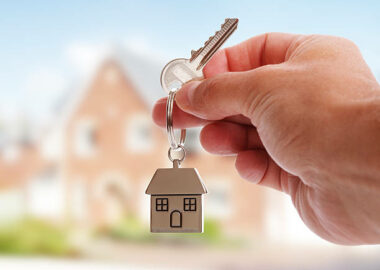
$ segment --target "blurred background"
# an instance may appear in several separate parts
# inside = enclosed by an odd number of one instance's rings
[[[190,56],[190,50],[199,48],[217,29],[227,16],[240,18],[238,29],[228,41],[227,47],[264,32],[316,33],[343,36],[352,40],[358,45],[376,77],[380,79],[380,2],[375,1],[81,1],[1,1],[0,11],[0,269],[252,269],[380,269],[380,246],[343,247],[329,243],[317,237],[305,227],[295,211],[289,198],[281,193],[253,185],[241,180],[234,170],[234,157],[214,157],[203,151],[198,140],[199,129],[190,129],[186,144],[189,154],[183,166],[197,167],[209,191],[205,198],[205,234],[150,234],[149,229],[149,197],[144,192],[156,168],[170,166],[167,157],[168,144],[165,132],[153,124],[150,115],[155,100],[165,95],[159,84],[160,72],[165,63],[173,58]]]

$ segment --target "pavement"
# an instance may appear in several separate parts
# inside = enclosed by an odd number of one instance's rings
[[[0,269],[3,270],[131,270],[129,269],[138,270],[154,270],[166,269],[168,268],[163,268],[143,266],[122,262],[102,262],[90,260],[61,259],[47,258],[11,257],[0,257]]]
[[[347,247],[342,247],[331,245],[317,248],[313,247],[282,247],[278,245],[262,246],[254,246],[242,248],[211,247],[158,244],[150,244],[122,243],[107,240],[91,242],[84,250],[80,258],[23,257],[19,256],[0,256],[0,270],[128,270],[132,269],[141,270],[154,270],[168,269],[185,270],[189,269],[234,270],[321,270],[380,270],[380,246]]]
[[[140,270],[183,269],[220,269],[225,270],[229,269],[242,270],[251,270],[255,269],[266,270],[318,270],[322,269],[327,270],[376,270],[380,269],[380,262],[341,262],[333,264],[321,266],[320,264],[317,266],[294,265],[290,267],[285,266],[268,266],[272,263],[268,260],[267,264],[249,265],[242,265],[220,264],[219,267],[206,266],[200,267],[181,268],[177,266],[173,267],[166,265],[165,267],[151,266],[144,266],[131,263],[123,262],[97,261],[86,259],[65,259],[47,258],[41,257],[37,258],[25,257],[0,257],[0,269],[3,270],[132,270]]]

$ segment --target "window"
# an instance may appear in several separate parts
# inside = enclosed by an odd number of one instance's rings
[[[78,156],[83,157],[87,157],[92,155],[95,153],[96,145],[96,129],[94,121],[87,119],[83,119],[77,124],[74,144],[75,142],[75,151]]]
[[[196,198],[184,198],[184,211],[196,211]]]
[[[141,114],[137,114],[128,119],[126,133],[126,141],[125,139],[126,146],[129,151],[141,153],[142,152],[146,153],[150,151],[153,146],[153,136],[151,120],[150,121],[149,115]]]
[[[168,211],[168,199],[166,198],[156,198],[156,211]]]

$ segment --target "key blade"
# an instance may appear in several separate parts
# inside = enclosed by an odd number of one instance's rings
[[[221,25],[221,29],[215,33],[215,35],[210,37],[205,43],[203,47],[202,47],[196,51],[192,50],[191,55],[190,62],[194,62],[197,66],[197,70],[203,68],[215,53],[223,44],[236,29],[238,24],[238,19],[234,18],[227,18],[224,24]]]

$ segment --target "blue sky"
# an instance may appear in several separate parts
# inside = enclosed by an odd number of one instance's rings
[[[82,71],[92,64],[91,59],[98,49],[105,44],[119,44],[141,50],[150,55],[155,55],[166,61],[173,57],[188,57],[191,49],[196,49],[216,30],[226,17],[238,17],[240,21],[238,29],[226,44],[231,45],[263,32],[317,33],[344,36],[357,43],[378,79],[380,78],[380,1],[215,1],[91,1],[11,1],[3,2],[0,7],[0,115],[16,111],[41,110],[59,95],[74,77],[80,77]]]

